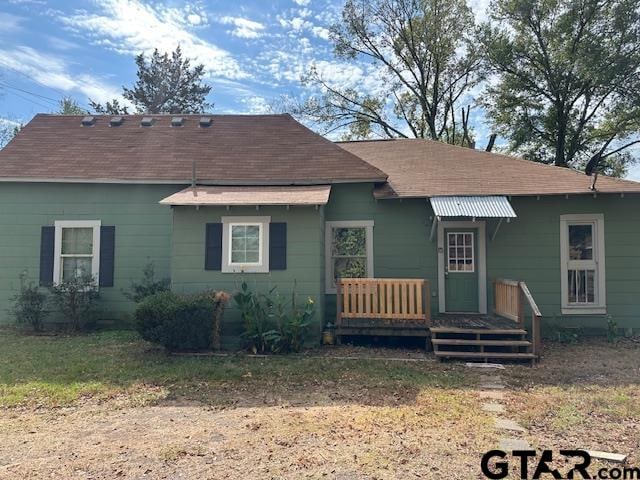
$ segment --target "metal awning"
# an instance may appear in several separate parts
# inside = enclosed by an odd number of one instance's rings
[[[328,202],[331,186],[327,185],[287,186],[198,186],[186,188],[163,199],[159,203],[167,205],[186,206],[231,206],[254,205],[258,206],[269,205],[324,205]]]
[[[430,200],[436,218],[447,217],[497,218],[516,218],[517,216],[506,196],[439,196],[437,197],[431,197]]]

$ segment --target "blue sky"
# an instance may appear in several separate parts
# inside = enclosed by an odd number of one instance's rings
[[[333,58],[327,28],[339,18],[342,0],[239,0],[235,1],[151,0],[50,1],[42,0],[4,0],[0,6],[0,119],[16,122],[26,122],[37,112],[56,111],[58,99],[69,95],[86,107],[89,100],[104,101],[119,96],[122,84],[131,85],[135,79],[134,55],[158,49],[171,52],[179,43],[186,55],[205,65],[208,83],[214,87],[209,99],[215,103],[214,113],[264,113],[273,99],[281,95],[302,95],[308,93],[300,83],[300,76],[315,64],[321,73],[337,82],[376,89],[375,74],[370,65],[344,63]],[[489,133],[480,110],[474,109],[474,127],[481,147]],[[484,17],[488,0],[471,0],[470,4],[480,19]],[[640,179],[640,165],[632,170],[631,177]]]

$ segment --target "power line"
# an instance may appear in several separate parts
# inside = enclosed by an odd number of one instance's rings
[[[0,85],[3,85],[4,87],[19,91],[20,92],[37,97],[46,101],[51,101],[54,105],[58,106],[59,100],[32,92],[15,86],[7,83],[0,80]]]
[[[0,60],[0,65],[4,66],[5,68],[10,70],[47,89],[52,90],[60,94],[63,98],[69,96],[68,93],[53,87],[47,85],[34,78],[34,77],[16,69],[7,64],[7,63]],[[78,102],[75,98],[74,100],[78,105],[88,111],[91,110],[87,103],[82,102]],[[58,105],[59,100],[32,93],[33,92],[26,92],[33,95],[39,96],[45,99],[56,101],[56,105]],[[9,87],[12,88],[18,88],[16,87]]]
[[[36,101],[28,97],[22,95],[16,92],[8,92],[18,97],[35,105],[37,105],[46,109],[49,110],[51,109],[51,105],[46,105],[42,103]]]

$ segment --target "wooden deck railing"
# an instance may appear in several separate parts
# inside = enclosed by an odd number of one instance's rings
[[[337,290],[337,326],[341,323],[342,319],[379,319],[391,321],[414,321],[425,322],[428,326],[430,319],[430,296],[429,281],[422,279],[343,278],[338,281]]]
[[[499,279],[494,282],[494,314],[510,319],[522,326],[525,320],[525,316],[524,309],[526,301],[531,311],[531,335],[532,351],[538,358],[541,353],[541,314],[539,309],[525,282],[503,279]]]

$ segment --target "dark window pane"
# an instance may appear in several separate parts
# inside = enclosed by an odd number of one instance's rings
[[[362,227],[358,227],[356,228],[333,228],[333,235],[332,256],[366,256],[366,228]]]
[[[569,225],[569,260],[593,260],[593,226],[589,224],[587,225]]]
[[[345,278],[366,278],[366,259],[362,258],[336,258],[334,261],[334,279]]]

